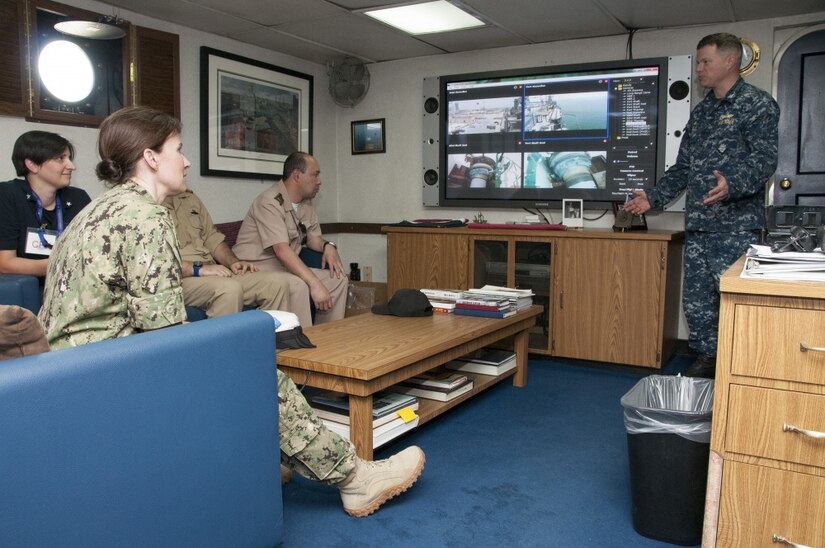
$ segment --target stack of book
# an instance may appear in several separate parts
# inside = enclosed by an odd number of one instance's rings
[[[507,298],[512,306],[516,311],[532,306],[534,293],[531,289],[518,289],[492,285],[487,285],[476,289],[468,289],[466,293],[472,295],[483,295],[491,297]]]
[[[517,364],[515,353],[510,351],[491,348],[482,348],[473,353],[461,357],[455,360],[449,362],[444,366],[450,370],[496,376],[500,375],[515,368]]]
[[[443,289],[421,289],[421,292],[425,294],[430,302],[434,312],[453,313],[457,299],[463,294],[463,290]]]
[[[426,288],[421,290],[428,298],[435,312],[452,312],[457,314],[499,318],[507,318],[522,309],[532,305],[533,291],[529,289],[516,289],[490,285],[486,285],[478,289],[461,290],[449,289],[434,289]]]
[[[440,401],[449,401],[473,389],[473,381],[465,375],[441,368],[437,368],[411,378],[395,386],[396,390],[418,397]]]
[[[460,298],[456,300],[454,312],[457,314],[496,318],[505,318],[515,314],[516,310],[511,304],[507,297],[477,293],[472,293],[468,291],[464,293]]]
[[[413,396],[395,392],[379,392],[373,396],[373,447],[376,448],[418,425],[419,418],[415,412],[419,406],[418,400]],[[348,439],[350,434],[349,403],[349,395],[336,392],[321,392],[310,396],[309,401],[316,414],[329,429]]]

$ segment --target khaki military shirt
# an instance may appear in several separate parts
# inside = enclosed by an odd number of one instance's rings
[[[190,189],[178,195],[166,198],[162,205],[169,210],[175,229],[181,255],[183,260],[192,262],[199,261],[209,264],[215,263],[214,256],[214,251],[225,238],[214,226],[211,216],[202,202]]]
[[[233,250],[239,259],[251,261],[273,260],[283,268],[275,256],[272,246],[279,243],[287,243],[296,253],[300,252],[302,245],[302,235],[298,225],[303,222],[309,235],[321,236],[320,223],[310,199],[301,203],[296,212],[288,196],[282,180],[260,194],[252,203],[243,221]]]
[[[44,299],[39,315],[50,345],[54,349],[85,344],[168,326],[182,322],[186,318],[181,285],[181,260],[174,229],[167,210],[154,202],[150,194],[134,181],[130,180],[100,196],[78,214],[56,243],[49,261]]]

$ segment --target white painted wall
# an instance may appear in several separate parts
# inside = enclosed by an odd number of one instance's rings
[[[315,201],[322,221],[383,223],[425,217],[473,217],[478,211],[426,208],[422,206],[421,175],[422,167],[422,81],[424,77],[467,72],[618,59],[625,56],[626,40],[623,36],[560,42],[418,58],[371,65],[371,89],[363,102],[351,109],[338,108],[328,96],[325,66],[122,10],[120,15],[136,24],[180,35],[182,116],[184,149],[193,164],[187,182],[204,200],[217,223],[242,218],[253,198],[271,183],[267,181],[206,177],[199,175],[199,48],[203,45],[313,75],[315,79],[313,139],[313,151],[321,164],[323,187]],[[758,69],[746,80],[770,92],[774,75],[772,59],[781,46],[798,28],[825,22],[825,11],[804,16],[721,25],[708,25],[670,30],[639,31],[635,36],[632,49],[636,58],[694,53],[697,41],[706,34],[725,31],[750,38],[762,46],[762,60]],[[28,123],[19,118],[1,117],[0,148],[9,159],[14,139],[25,130],[40,129],[61,133],[75,144],[78,154],[74,183],[96,197],[104,188],[93,176],[97,158],[95,129]],[[386,244],[383,235],[336,235],[344,261],[372,266],[375,281],[386,281]],[[350,121],[385,117],[387,153],[355,156],[350,154]],[[651,213],[647,218],[650,229],[683,229],[681,213]],[[491,210],[482,212],[491,223],[523,219],[523,210]],[[65,3],[106,14],[111,6],[91,0],[73,0]],[[585,221],[585,228],[612,226],[611,213],[596,221]],[[10,161],[0,162],[0,181],[15,176]],[[694,88],[693,101],[701,99],[701,90]],[[685,339],[687,331],[683,324],[678,335]],[[595,217],[599,211],[586,211],[586,217]],[[551,211],[557,221],[561,212]]]

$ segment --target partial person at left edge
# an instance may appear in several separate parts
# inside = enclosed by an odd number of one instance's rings
[[[71,221],[91,200],[85,190],[70,186],[74,166],[73,160],[75,153],[73,145],[65,138],[54,133],[42,131],[29,131],[19,137],[13,146],[12,161],[18,178],[0,184],[0,274],[15,274],[38,276],[41,290],[44,284],[48,261],[55,241]]]

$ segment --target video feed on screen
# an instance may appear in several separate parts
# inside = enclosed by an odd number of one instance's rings
[[[551,189],[562,188],[585,189],[604,189],[606,182],[606,151],[562,151],[560,152],[534,152],[525,154],[526,162],[524,181],[525,188],[544,188]]]
[[[576,130],[599,130],[606,133],[608,126],[608,91],[592,92],[530,95],[526,97],[525,105],[524,122],[525,139],[531,139],[530,132],[550,132]]]
[[[448,156],[449,171],[447,177],[447,185],[456,189],[479,189],[522,188],[522,155],[518,153],[489,153],[487,154],[452,154]]]
[[[522,123],[521,97],[499,97],[497,98],[481,98],[472,100],[456,101],[449,104],[449,133],[453,135],[462,134],[483,134],[493,132],[514,132],[521,131]]]
[[[441,154],[446,181],[442,196],[447,200],[531,201],[538,202],[568,198],[602,201],[620,201],[631,189],[648,187],[656,181],[660,67],[656,63],[637,66],[620,66],[589,71],[569,69],[556,72],[507,76],[487,75],[459,75],[444,82],[445,109],[442,113]]]

